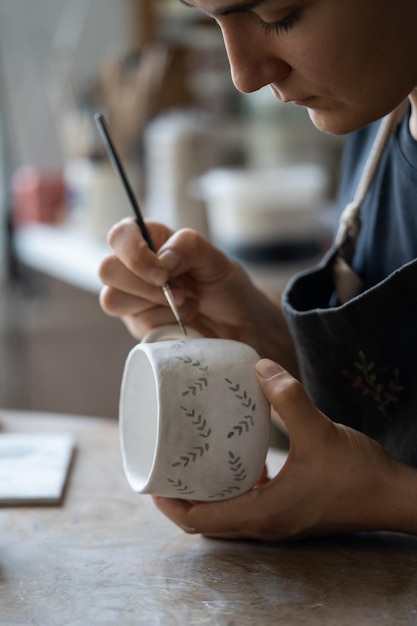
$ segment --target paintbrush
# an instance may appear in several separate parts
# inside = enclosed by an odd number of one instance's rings
[[[139,205],[121,162],[120,158],[111,139],[110,134],[104,116],[100,113],[96,113],[94,117],[97,126],[104,143],[108,155],[120,179],[125,190],[136,218],[136,221],[144,239],[151,250],[156,253],[157,251],[151,237],[148,229],[143,219]],[[162,287],[163,292],[175,318],[184,334],[187,335],[185,327],[181,319],[170,288],[169,284],[165,283]]]

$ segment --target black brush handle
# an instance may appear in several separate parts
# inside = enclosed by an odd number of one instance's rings
[[[94,117],[98,128],[101,135],[109,157],[116,171],[120,178],[127,195],[136,218],[137,223],[148,246],[153,252],[157,252],[145,223],[136,197],[133,191],[116,149],[110,136],[104,116],[100,113],[96,113]]]

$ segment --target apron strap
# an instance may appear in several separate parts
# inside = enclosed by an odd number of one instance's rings
[[[404,110],[405,103],[403,103],[383,119],[372,147],[353,199],[345,208],[341,216],[338,230],[335,240],[337,250],[333,268],[334,280],[340,303],[344,303],[362,291],[363,283],[361,279],[350,267],[354,254],[361,225],[360,214],[361,205],[367,193],[389,139],[399,122]]]

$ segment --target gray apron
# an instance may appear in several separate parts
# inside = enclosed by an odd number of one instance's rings
[[[417,357],[417,260],[411,261],[371,288],[362,291],[360,279],[351,270],[349,263],[352,257],[360,225],[360,205],[373,176],[386,143],[401,114],[399,110],[386,118],[377,137],[353,202],[344,210],[335,244],[318,266],[294,277],[285,290],[282,301],[284,313],[295,343],[302,381],[313,403],[331,419],[359,430],[381,443],[387,451],[404,462],[417,466],[417,386],[415,361]]]

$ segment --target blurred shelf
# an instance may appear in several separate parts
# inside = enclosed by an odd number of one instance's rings
[[[41,224],[33,224],[18,229],[15,235],[15,248],[18,260],[30,268],[94,294],[98,294],[103,286],[98,275],[100,263],[111,251],[106,242],[68,226],[56,226]],[[329,240],[324,236],[323,249],[317,256],[294,262],[247,262],[237,259],[251,276],[254,281],[260,288],[274,297],[278,297],[291,277],[295,274],[315,265],[320,259],[329,246],[334,216],[334,208],[330,207],[327,211],[323,211],[323,233],[328,233]]]
[[[100,263],[109,252],[109,248],[106,243],[73,229],[62,227],[39,224],[34,224],[19,228],[15,234],[15,249],[19,261],[31,268],[92,293],[99,293],[102,286],[98,273]]]

